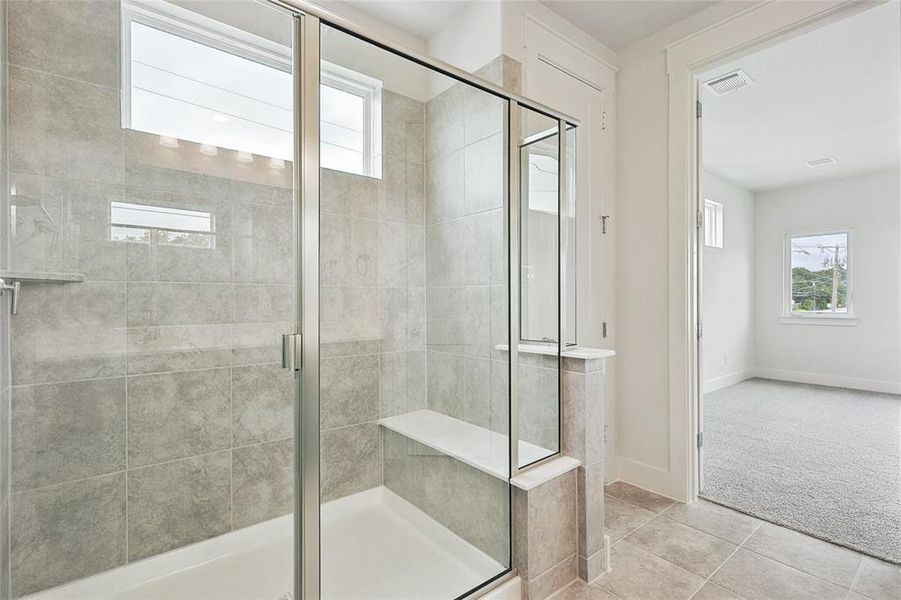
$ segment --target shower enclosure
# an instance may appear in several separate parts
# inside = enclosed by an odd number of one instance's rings
[[[2,3],[2,61],[0,327],[0,598],[63,599],[454,598],[478,594],[512,572],[511,476],[560,453],[561,347],[575,342],[572,234],[575,120],[517,96],[519,64],[503,55],[482,68],[480,79],[376,40],[353,25],[298,1],[89,0]]]

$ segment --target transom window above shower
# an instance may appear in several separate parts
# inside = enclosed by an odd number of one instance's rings
[[[197,144],[199,152],[211,156],[230,152],[238,162],[253,162],[258,155],[273,168],[282,168],[293,159],[293,100],[290,27],[258,35],[228,24],[229,15],[205,16],[203,3],[196,3],[191,10],[165,2],[134,0],[122,3],[123,56],[122,61],[122,127],[160,136],[160,145],[177,148],[180,140]],[[361,175],[381,178],[381,81],[352,70],[323,62],[321,76],[321,167]]]

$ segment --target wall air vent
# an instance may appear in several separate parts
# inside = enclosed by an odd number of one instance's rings
[[[813,168],[837,163],[838,162],[836,158],[831,156],[824,157],[808,161],[806,162],[807,166]]]
[[[755,82],[741,69],[738,69],[713,78],[703,83],[704,87],[717,96],[722,96],[726,94],[750,86]]]

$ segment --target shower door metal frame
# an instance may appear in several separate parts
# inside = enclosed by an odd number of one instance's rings
[[[320,399],[319,388],[320,300],[319,296],[320,154],[320,26],[326,25],[441,74],[501,98],[507,102],[507,119],[508,142],[505,146],[505,198],[507,202],[509,301],[510,372],[509,429],[510,478],[527,468],[518,468],[518,408],[517,353],[519,338],[519,212],[520,170],[518,160],[520,107],[525,107],[559,121],[560,131],[580,125],[578,120],[541,104],[529,100],[441,61],[406,49],[316,6],[300,0],[265,0],[289,10],[294,16],[293,48],[294,168],[294,191],[296,333],[291,336],[300,351],[285,362],[294,368],[300,384],[295,386],[295,505],[294,522],[295,560],[294,594],[296,600],[319,600],[321,592],[320,471]],[[474,597],[512,577],[512,520],[510,524],[511,567],[485,582],[460,598]],[[563,446],[562,427],[558,427],[560,438],[558,452],[528,466],[533,467],[560,454]]]

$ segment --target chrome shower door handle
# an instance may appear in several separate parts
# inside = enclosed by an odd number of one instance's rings
[[[301,334],[283,334],[282,355],[282,367],[293,371],[299,371],[302,366],[302,338]]]
[[[11,305],[10,312],[13,316],[18,314],[18,307],[20,292],[20,281],[15,281],[9,284],[5,279],[0,279],[0,296],[9,291],[11,295]]]

